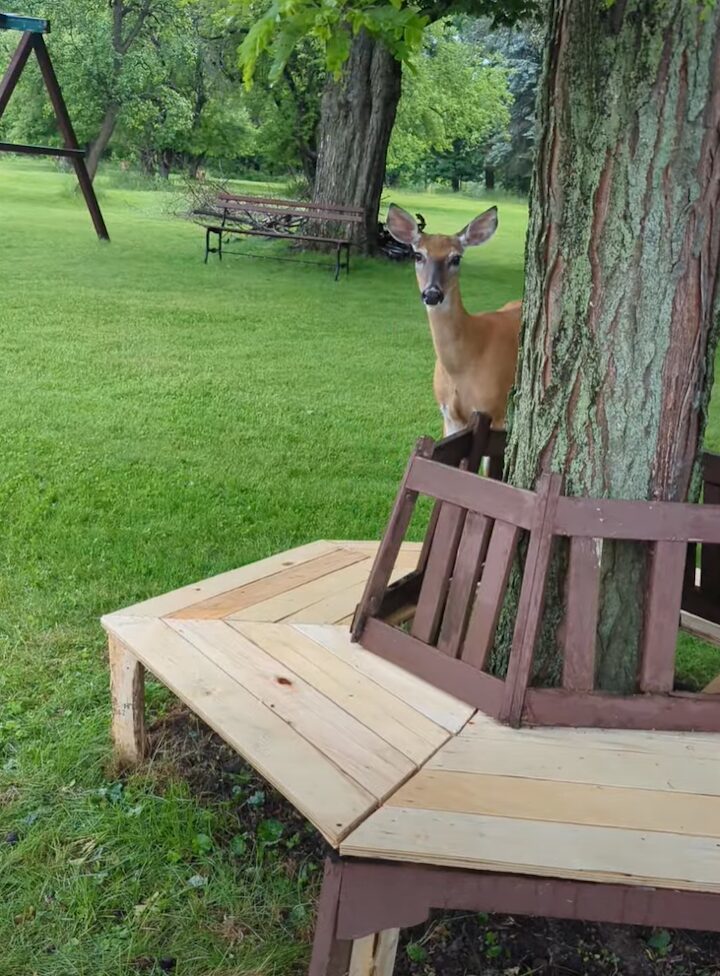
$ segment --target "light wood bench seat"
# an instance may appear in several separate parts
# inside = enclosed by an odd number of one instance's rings
[[[472,715],[472,708],[350,643],[347,627],[336,623],[352,612],[368,574],[375,545],[317,543],[104,617],[103,623],[110,636],[115,685],[121,695],[135,659],[155,675],[290,800],[334,846],[408,778]],[[398,573],[410,571],[418,557],[417,547],[408,546],[398,566]],[[128,715],[116,701],[117,725],[128,727]],[[130,753],[137,747],[138,735],[132,732],[124,737]]]
[[[479,910],[494,906],[493,883],[524,911],[642,923],[695,925],[692,900],[720,895],[720,739],[714,734],[562,728],[510,728],[349,640],[349,622],[369,574],[378,543],[319,541],[143,602],[102,618],[109,636],[115,745],[119,758],[135,762],[144,756],[143,669],[147,668],[278,789],[340,853],[341,861],[327,863],[311,976],[365,976],[391,976],[398,926],[422,921],[427,905],[472,904]],[[402,576],[416,568],[421,546],[407,542],[402,548],[393,575]],[[701,928],[714,913],[714,901],[698,907]],[[397,899],[387,887],[397,877],[404,895]],[[655,889],[665,889],[661,900],[646,901]],[[506,886],[505,877],[516,878],[517,890]],[[390,919],[375,936],[378,918]]]
[[[510,728],[478,713],[471,722],[341,844],[341,854],[539,876],[712,892],[720,892],[720,743],[716,734],[600,730]]]
[[[714,734],[598,730],[509,728],[350,641],[347,624],[367,579],[378,543],[319,541],[108,615],[102,621],[111,639],[118,747],[132,753],[142,735],[133,726],[131,689],[141,683],[131,674],[136,661],[145,666],[275,786],[344,855],[580,879],[720,892],[720,743]],[[405,543],[395,568],[396,576],[412,571],[417,561],[420,545]]]

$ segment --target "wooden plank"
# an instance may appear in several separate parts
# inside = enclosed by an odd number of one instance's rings
[[[438,649],[454,658],[458,656],[465,634],[477,583],[486,554],[492,522],[484,516],[470,512],[467,516],[462,537],[458,549],[454,571],[449,591],[438,642]]]
[[[457,813],[464,813],[561,823],[591,825],[712,837],[720,837],[720,796],[708,796],[564,782],[561,789],[556,781],[432,770],[421,770],[387,801],[389,806]]]
[[[448,739],[448,732],[379,685],[369,681],[351,666],[293,627],[286,624],[274,624],[238,622],[233,625],[243,636],[257,645],[270,656],[329,699],[410,759],[416,765],[423,762]]]
[[[713,623],[712,620],[707,620],[703,617],[699,617],[692,613],[683,610],[680,615],[680,625],[682,629],[688,633],[720,648],[720,624]]]
[[[340,591],[367,580],[372,564],[372,559],[360,559],[339,570],[303,584],[242,609],[224,615],[231,620],[249,620],[277,622],[290,617],[307,607],[322,601]]]
[[[544,726],[643,729],[663,729],[669,731],[720,732],[720,707],[712,697],[701,693],[641,694],[625,696],[595,692],[590,694],[569,692],[563,689],[543,688],[530,688],[527,693],[522,715],[524,724]]]
[[[414,464],[407,483],[409,489],[497,519],[511,521],[523,528],[529,529],[533,523],[536,504],[535,493],[516,488],[491,479],[479,477],[471,473],[450,468],[419,457]]]
[[[640,753],[661,761],[670,756],[679,757],[691,762],[700,757],[720,762],[717,734],[706,733],[580,728],[532,727],[513,729],[477,712],[463,731],[463,737],[475,738],[476,748],[492,748],[492,741],[496,739],[517,743],[530,742],[556,750],[571,749],[583,752],[606,749],[632,753]]]
[[[683,581],[685,569],[686,543],[660,541],[655,543],[651,558],[645,607],[639,678],[640,690],[644,692],[670,692],[674,686],[675,654],[681,609]]]
[[[505,684],[505,693],[500,718],[514,725],[519,724],[530,679],[535,646],[543,614],[546,584],[552,551],[553,537],[552,525],[562,486],[562,476],[555,474],[541,476],[538,491],[537,521],[531,536],[526,557],[510,656]]]
[[[237,631],[224,621],[191,621],[167,620],[167,625],[189,642],[205,657],[222,669],[225,673],[288,724],[287,734],[300,734],[356,782],[380,801],[415,769],[415,764],[383,739]]]
[[[363,579],[353,584],[349,587],[342,587],[319,600],[297,611],[290,614],[283,619],[289,622],[302,622],[324,624],[335,624],[347,616],[351,617],[364,591],[367,579],[367,574]],[[390,583],[405,576],[410,568],[414,566],[417,560],[417,554],[401,550],[390,578]],[[367,559],[364,564],[369,572],[371,561]]]
[[[567,579],[566,611],[564,629],[563,687],[577,691],[591,691],[595,683],[596,636],[599,602],[602,541],[578,536],[570,539],[570,549]]]
[[[703,688],[703,694],[720,694],[720,675],[718,675],[710,682]]]
[[[362,631],[368,618],[377,612],[380,606],[383,594],[387,586],[417,501],[417,493],[408,489],[408,480],[414,467],[423,456],[430,456],[434,442],[429,438],[421,438],[417,443],[414,451],[409,460],[392,509],[390,517],[375,558],[363,596],[358,606],[352,626],[353,637],[357,638]]]
[[[375,798],[340,769],[303,737],[292,730],[284,721],[162,621],[143,618],[116,618],[112,622],[112,634],[127,647],[172,691],[282,793],[333,845],[376,805]]]
[[[462,508],[444,503],[439,513],[426,565],[417,606],[411,628],[412,635],[425,643],[435,644],[444,609],[454,563],[465,520],[465,512]]]
[[[558,506],[553,526],[554,531],[561,535],[640,541],[675,541],[720,543],[720,506],[704,505],[675,502],[655,502],[563,497]]]
[[[337,548],[320,556],[298,564],[286,569],[209,598],[177,611],[169,615],[177,619],[221,619],[231,613],[238,612],[307,583],[327,576],[338,570],[362,561],[369,563],[368,557],[364,553],[341,548]]]
[[[232,590],[258,579],[269,576],[337,549],[337,544],[324,541],[316,541],[266,558],[169,592],[140,602],[117,612],[121,616],[137,616],[158,617],[170,614],[219,594]],[[103,617],[103,622],[112,620],[113,613]]]
[[[376,941],[374,963],[374,971],[373,976],[392,976],[394,970],[399,942],[400,930],[396,928],[392,929],[386,929],[378,933]]]
[[[359,938],[353,941],[351,957],[348,976],[392,976],[396,958],[399,941],[400,929],[387,929],[378,933]]]
[[[639,752],[630,752],[622,748],[594,748],[591,742],[574,747],[563,748],[554,744],[521,736],[510,740],[496,739],[468,734],[468,730],[445,745],[428,763],[425,768],[550,780],[561,783],[571,782],[640,789],[720,796],[720,754],[717,759],[674,755],[662,756]]]
[[[489,653],[492,647],[505,593],[507,586],[520,535],[520,529],[515,525],[498,519],[494,524],[489,543],[485,565],[476,594],[461,654],[463,661],[479,669],[484,668]]]
[[[146,744],[144,710],[144,667],[132,653],[122,643],[111,637],[108,642],[112,712],[111,730],[114,746],[114,755],[120,765],[134,765],[141,762],[145,756]]]
[[[498,716],[504,692],[504,683],[498,678],[484,673],[460,660],[451,661],[441,652],[406,633],[372,617],[367,623],[362,636],[362,643],[365,648],[401,667],[476,708],[480,708],[488,714]]]
[[[444,815],[436,812],[383,806],[347,837],[339,849],[343,855],[381,858],[525,874],[715,892],[720,891],[720,846],[715,838],[680,836],[676,834],[499,818],[467,814]]]
[[[470,706],[399,667],[365,650],[360,646],[351,642],[347,631],[338,627],[297,624],[296,629],[324,647],[360,673],[363,677],[376,683],[449,732],[457,733],[473,714],[474,709]]]

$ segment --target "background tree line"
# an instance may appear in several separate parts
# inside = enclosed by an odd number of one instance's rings
[[[316,177],[325,116],[330,115],[342,84],[336,77],[338,69],[312,29],[292,36],[292,47],[283,36],[267,37],[252,66],[253,86],[243,84],[243,64],[247,78],[247,41],[271,7],[245,3],[230,5],[218,0],[35,0],[24,5],[28,12],[50,18],[52,27],[48,40],[80,140],[89,146],[89,165],[93,176],[103,157],[138,165],[148,174],[166,178],[174,171],[197,175],[200,170],[237,177],[301,177],[311,193]],[[422,31],[407,69],[384,48],[381,57],[393,64],[378,94],[384,103],[381,115],[392,114],[378,152],[368,143],[366,126],[350,114],[349,127],[366,140],[356,165],[370,158],[372,171],[356,191],[367,196],[369,181],[423,185],[442,182],[458,190],[463,183],[487,181],[521,193],[528,190],[531,167],[534,98],[540,58],[538,31],[530,26],[494,28],[490,17],[444,12]],[[31,65],[2,122],[3,137],[13,141],[56,142],[53,116],[38,74]],[[359,86],[372,59],[355,58],[344,72],[356,71]],[[338,181],[321,158],[319,182],[334,188]],[[379,120],[371,101],[356,110],[368,122]],[[7,55],[17,38],[9,34],[0,40]],[[377,42],[365,34],[365,48],[377,47]],[[342,168],[331,152],[330,167]]]

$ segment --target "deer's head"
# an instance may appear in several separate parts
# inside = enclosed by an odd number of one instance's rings
[[[428,306],[441,305],[456,285],[458,272],[464,250],[468,247],[482,244],[494,234],[498,223],[497,208],[493,207],[476,217],[464,228],[455,235],[432,235],[421,232],[414,217],[398,206],[391,204],[388,211],[387,226],[390,234],[398,241],[413,248],[418,283],[423,302]]]

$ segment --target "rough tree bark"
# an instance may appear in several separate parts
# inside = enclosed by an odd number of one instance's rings
[[[718,322],[718,262],[720,255],[720,6],[677,0],[616,0],[609,8],[593,0],[552,0],[549,38],[539,99],[539,136],[526,255],[526,286],[520,363],[512,405],[506,474],[512,484],[530,488],[545,469],[564,473],[566,493],[629,499],[685,499],[692,491],[712,381]],[[628,543],[604,547],[602,607],[598,631],[599,687],[622,692],[634,687],[645,568],[644,556]],[[541,678],[553,678],[554,640],[560,620],[559,582],[551,584],[540,658]]]
[[[401,92],[401,66],[385,46],[363,31],[353,39],[349,57],[340,80],[329,79],[322,100],[313,201],[319,203],[330,203],[363,208],[364,220],[353,233],[353,239],[363,253],[371,253],[375,245],[379,210],[384,178],[387,149]]]

